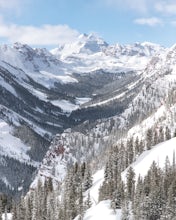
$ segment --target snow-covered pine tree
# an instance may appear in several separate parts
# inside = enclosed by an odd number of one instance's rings
[[[132,201],[134,196],[135,188],[135,173],[132,167],[130,166],[127,172],[126,179],[127,177],[126,189],[127,187],[127,195],[128,199]]]
[[[153,132],[151,128],[147,130],[146,137],[146,149],[149,150],[150,150],[153,143]]]
[[[25,220],[31,220],[32,216],[32,206],[31,203],[32,205],[31,198],[32,197],[27,196],[25,200]]]
[[[92,186],[93,182],[92,175],[90,169],[89,165],[88,167],[87,165],[85,172],[85,174],[83,182],[83,187],[84,191],[86,191]]]
[[[164,127],[160,126],[159,131],[159,135],[158,140],[159,138],[159,143],[163,142],[164,140],[164,133],[163,128]]]
[[[139,176],[137,181],[136,188],[133,201],[132,202],[132,209],[133,215],[135,220],[140,220],[142,219],[141,215],[142,217],[141,211],[143,200],[144,195],[143,192],[143,181],[141,177]]]
[[[91,199],[90,196],[90,192],[88,192],[88,194],[87,198],[85,202],[85,208],[86,210],[90,208],[92,205]]]
[[[127,140],[127,144],[126,149],[127,147],[126,151],[128,152],[128,164],[131,164],[133,162],[134,156],[133,140],[133,137],[131,137],[131,138]]]
[[[165,133],[165,140],[167,140],[171,139],[171,130],[167,127],[169,126],[166,126]]]

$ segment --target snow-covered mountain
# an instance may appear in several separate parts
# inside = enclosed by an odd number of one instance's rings
[[[88,35],[80,35],[77,41],[73,42],[74,43],[62,45],[55,49],[51,50],[51,53],[67,64],[73,71],[78,73],[89,72],[101,69],[107,70],[111,72],[116,71],[120,71],[139,70],[143,69],[151,57],[160,52],[160,53],[164,51],[164,48],[159,45],[154,44],[146,42],[142,43],[137,43],[130,45],[121,45],[117,44],[113,45],[109,45],[101,38],[93,34]]]
[[[99,153],[103,151],[109,143],[113,141],[112,137],[125,117],[121,114],[130,107],[129,103],[133,100],[140,91],[144,84],[148,82],[147,77],[150,67],[158,59],[164,56],[166,49],[157,45],[148,43],[129,45],[108,45],[104,40],[93,34],[89,35],[81,35],[75,43],[62,45],[50,52],[45,49],[34,49],[27,45],[16,43],[12,46],[6,45],[0,45],[0,90],[2,95],[0,97],[0,153],[1,161],[0,170],[1,174],[0,181],[2,191],[13,194],[19,194],[29,186],[33,174],[38,166],[40,175],[52,176],[57,181],[63,180],[67,165],[77,160],[90,160],[95,152],[95,159]],[[51,140],[56,133],[59,134],[54,138],[52,146],[48,149]],[[23,168],[24,172],[20,172],[20,177],[15,173]],[[75,149],[75,143],[79,148]],[[88,148],[91,142],[92,147]],[[43,163],[39,166],[42,159]],[[156,56],[159,52],[160,56]],[[147,67],[145,65],[150,62]],[[124,113],[126,118],[127,113]],[[102,132],[104,135],[102,139]]]
[[[76,161],[79,163],[87,161],[91,164],[95,171],[104,165],[106,158],[106,154],[111,146],[126,138],[137,137],[144,142],[144,146],[148,146],[145,139],[148,130],[151,129],[153,133],[160,135],[170,129],[170,136],[173,136],[176,128],[176,122],[175,118],[176,110],[176,74],[175,70],[176,51],[175,46],[165,50],[162,49],[150,59],[148,63],[142,71],[129,81],[127,80],[122,89],[119,84],[114,90],[110,92],[111,96],[103,93],[100,88],[101,96],[93,99],[89,102],[82,106],[81,111],[84,112],[87,108],[94,107],[98,108],[101,106],[110,106],[112,103],[117,105],[116,113],[108,118],[102,118],[95,121],[85,122],[71,129],[65,130],[62,134],[58,134],[54,140],[42,163],[35,180],[31,187],[35,187],[38,178],[46,178],[51,177],[55,183],[62,181],[68,167]],[[141,174],[141,170],[145,169],[145,175],[154,159],[162,168],[167,155],[171,161],[175,147],[175,139],[172,139],[156,146],[150,146],[152,150],[143,149],[144,151],[141,155],[137,154],[132,164],[130,164],[135,170],[137,174]],[[95,219],[100,215],[99,210],[103,207],[108,218],[117,219],[117,216],[108,207],[110,204],[109,200],[95,205],[94,207],[86,212],[84,219]],[[104,177],[95,174],[95,183],[93,187],[90,191],[96,189],[95,195],[92,191],[92,196],[97,198],[97,184],[101,185]],[[150,56],[152,44],[143,43],[149,47],[147,54]],[[117,112],[121,102],[123,106],[120,112]],[[99,202],[93,198],[94,203]],[[117,210],[119,216],[122,212]],[[136,58],[136,53],[132,52]],[[125,176],[127,171],[122,174]],[[81,56],[75,54],[72,56]],[[66,59],[69,57],[65,57],[61,59]],[[163,150],[163,154],[159,153]],[[74,112],[71,114],[75,116]],[[140,54],[139,57],[144,55]]]
[[[39,171],[39,176],[45,175],[45,167],[47,171],[47,176],[57,176],[53,172],[53,170],[57,173],[62,172],[62,175],[58,175],[57,182],[63,179],[63,172],[60,170],[67,170],[62,166],[67,162],[69,164],[75,161],[83,162],[85,160],[91,160],[92,154],[97,159],[98,155],[105,151],[108,145],[114,142],[123,134],[127,133],[128,129],[139,123],[151,115],[155,111],[163,112],[158,116],[154,114],[152,120],[156,121],[151,125],[150,123],[142,129],[140,125],[137,131],[143,132],[140,136],[145,135],[146,130],[151,127],[159,124],[159,122],[163,116],[169,112],[164,106],[167,93],[172,92],[175,85],[174,74],[168,75],[168,71],[164,71],[164,67],[160,64],[157,65],[161,67],[160,71],[153,66],[153,60],[157,60],[159,62],[166,63],[166,61],[162,61],[163,57],[168,57],[168,54],[171,49],[167,49],[164,56],[163,50],[151,60],[144,70],[138,75],[128,81],[123,79],[117,81],[115,85],[110,83],[111,90],[107,93],[108,87],[106,87],[106,93],[102,96],[103,92],[101,90],[101,96],[96,97],[92,100],[83,105],[81,111],[84,116],[83,112],[90,108],[93,108],[93,114],[95,114],[95,108],[100,111],[108,106],[109,110],[111,105],[116,106],[115,110],[116,111],[113,117],[101,120],[91,123],[92,122],[85,123],[66,131],[60,135],[57,135],[47,154]],[[144,43],[150,50],[153,45],[148,43]],[[151,74],[151,69],[155,72],[152,77],[147,75]],[[62,153],[57,154],[60,148],[64,149]],[[57,168],[51,169],[52,166],[56,166]],[[71,113],[75,118],[75,112]],[[149,51],[148,56],[153,52]],[[164,110],[159,111],[163,106]],[[136,50],[136,48],[131,47],[131,49]],[[164,73],[161,75],[161,70]],[[50,167],[48,172],[47,167]],[[120,111],[116,110],[122,108]],[[166,124],[168,122],[162,122]],[[91,148],[89,147],[91,142]],[[74,149],[76,144],[76,150]],[[162,81],[164,85],[162,86]]]
[[[57,48],[53,49],[54,50],[50,51],[58,57],[65,57],[69,56],[73,54],[84,54],[89,55],[95,53],[102,52],[106,48],[108,47],[108,43],[107,43],[101,38],[93,34],[88,35],[86,34],[81,34],[75,42],[69,44],[61,45]]]

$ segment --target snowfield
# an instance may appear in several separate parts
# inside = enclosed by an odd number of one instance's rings
[[[136,175],[136,180],[140,174],[141,177],[144,177],[147,173],[149,169],[153,162],[154,160],[160,168],[164,168],[164,167],[167,155],[171,164],[173,160],[173,155],[175,151],[176,153],[176,138],[173,138],[169,140],[159,144],[154,147],[150,150],[143,152],[134,163],[131,164],[131,166],[134,170]],[[122,179],[125,180],[126,178],[127,170],[130,168],[127,168],[122,174]]]
[[[10,156],[14,158],[19,158],[23,161],[30,160],[29,156],[26,154],[29,149],[29,147],[23,144],[20,139],[19,139],[15,137],[10,133],[12,133],[12,129],[11,128],[5,121],[1,120],[0,121],[0,154],[2,155],[6,155]]]
[[[28,156],[27,152],[30,148],[30,147],[26,145],[18,138],[14,136],[13,135],[13,130],[6,122],[1,119],[0,120],[0,155],[11,157],[18,160],[23,163],[24,162],[28,164],[32,164],[33,166],[38,167],[39,165],[39,163],[30,159],[29,154]]]
[[[107,201],[102,201],[97,205],[87,210],[87,211],[83,219],[84,220],[120,220],[121,218],[121,209],[118,209],[115,211],[110,208],[110,200],[105,200]]]
[[[7,213],[7,215],[6,217],[4,213],[2,216],[2,220],[12,220],[12,214],[11,213]]]

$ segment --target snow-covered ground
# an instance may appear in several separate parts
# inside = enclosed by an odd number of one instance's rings
[[[79,105],[76,105],[70,102],[71,101],[63,100],[55,100],[50,102],[52,103],[52,104],[56,106],[61,108],[64,112],[71,112],[79,108]]]
[[[21,159],[28,160],[30,159],[28,155],[26,153],[29,149],[29,147],[28,147],[21,142],[21,140],[15,137],[10,133],[12,133],[12,129],[10,127],[5,121],[1,120],[0,121],[0,142],[1,154],[6,154],[10,155],[14,157],[21,157]]]
[[[38,163],[30,160],[30,158],[27,154],[27,152],[30,148],[26,145],[18,138],[12,135],[12,129],[6,122],[1,119],[0,120],[0,155],[8,156],[19,160],[19,161],[24,162],[38,166]]]
[[[105,200],[107,201],[102,201],[98,204],[95,206],[94,206],[87,210],[85,215],[83,219],[84,220],[120,220],[121,218],[121,209],[117,209],[115,212],[114,210],[110,208],[110,200]]]
[[[93,185],[90,189],[89,191],[90,193],[90,197],[92,201],[92,203],[96,205],[97,203],[98,205],[98,199],[99,189],[102,183],[103,183],[104,177],[104,169],[102,169],[98,171],[93,175]]]
[[[6,217],[4,213],[2,216],[2,220],[12,220],[12,214],[11,213],[7,213],[7,215]]]
[[[100,169],[102,170],[98,170],[93,176],[93,185],[85,194],[85,200],[87,197],[88,191],[90,194],[90,198],[92,203],[92,207],[86,211],[83,220],[120,220],[121,218],[121,210],[119,209],[115,211],[114,210],[110,208],[110,200],[109,200],[98,202],[99,189],[104,179],[104,169]],[[75,220],[78,220],[79,218],[80,217],[76,217]]]
[[[135,162],[131,164],[136,174],[136,180],[139,174],[143,177],[146,175],[151,166],[154,160],[157,163],[160,168],[164,168],[166,157],[167,155],[169,159],[172,164],[173,158],[173,153],[176,152],[176,138],[173,138],[169,140],[159,144],[155,146],[150,150],[143,152]],[[121,211],[120,209],[115,211],[111,208],[110,207],[110,200],[98,202],[98,198],[99,190],[100,187],[103,182],[104,176],[104,171],[103,169],[98,171],[93,175],[93,186],[89,189],[91,201],[92,201],[92,207],[86,211],[85,215],[84,216],[84,220],[100,220],[98,219],[105,220],[120,220],[121,218]],[[124,180],[126,179],[126,175],[128,168],[122,173],[122,179]],[[87,191],[85,195],[87,198]]]
[[[136,180],[139,175],[142,177],[144,177],[147,173],[149,169],[153,162],[154,160],[160,168],[163,168],[165,164],[166,159],[167,155],[171,164],[173,160],[173,155],[175,151],[176,153],[176,138],[173,138],[169,140],[159,144],[154,147],[150,150],[143,152],[134,163],[131,164],[131,168],[132,166],[134,170],[136,175]],[[126,175],[128,168],[122,173],[122,178],[125,180]]]

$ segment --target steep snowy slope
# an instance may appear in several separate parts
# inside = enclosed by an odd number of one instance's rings
[[[104,220],[121,220],[121,211],[122,210],[118,209],[114,212],[115,211],[110,208],[110,201],[108,200],[104,200],[106,201],[102,201],[96,205],[97,206],[92,207],[86,211],[85,216],[84,215],[83,220],[95,220],[99,219]],[[75,218],[75,220],[77,220],[80,218]]]
[[[176,150],[176,138],[172,139],[164,142],[152,147],[152,149],[144,152],[139,156],[135,162],[130,165],[134,170],[136,175],[135,177],[137,181],[139,174],[142,178],[146,175],[152,164],[154,160],[160,168],[164,168],[167,155],[171,164],[172,164],[173,158],[173,154]],[[98,170],[93,176],[93,186],[89,189],[90,197],[92,203],[92,207],[86,211],[86,212],[83,219],[86,220],[109,219],[116,220],[120,220],[122,212],[121,209],[117,209],[114,211],[111,207],[111,201],[107,200],[102,201],[98,202],[99,189],[104,179],[104,170]],[[122,173],[122,177],[124,181],[125,181],[128,168]],[[79,217],[76,217],[75,220],[79,219]]]
[[[153,162],[154,160],[160,168],[164,168],[166,160],[166,158],[167,156],[169,160],[172,165],[173,160],[173,156],[176,151],[176,138],[173,138],[169,140],[152,147],[152,149],[144,152],[139,156],[135,162],[130,165],[131,166],[132,166],[136,175],[136,181],[139,175],[142,177],[143,177],[148,174],[147,173],[149,169]],[[123,180],[124,179],[125,179],[128,168],[122,173]]]
[[[67,71],[65,68],[64,64],[55,57],[45,49],[34,49],[28,46],[29,45],[24,45],[19,43],[15,43],[12,47],[5,45],[1,45],[0,49],[0,53],[2,65],[6,63],[23,70],[27,75],[33,78],[33,80],[44,85],[44,86],[49,88],[52,86],[54,86],[54,82],[60,82],[65,83],[76,82],[76,79],[72,78],[71,76],[67,76]]]

